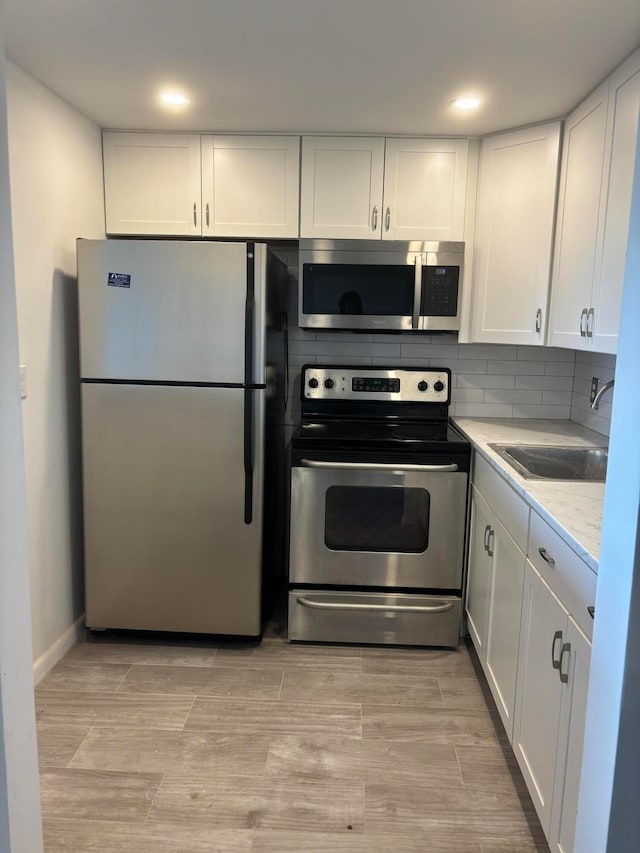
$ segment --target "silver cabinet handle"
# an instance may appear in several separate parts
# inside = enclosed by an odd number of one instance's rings
[[[376,204],[373,208],[372,215],[372,231],[376,231],[377,229],[378,217],[378,208]]]
[[[491,529],[488,536],[487,543],[487,553],[491,558],[494,554],[494,550],[493,550],[495,538],[495,530]]]
[[[542,319],[542,310],[539,308],[536,313],[535,328],[536,333],[540,333],[541,329]]]
[[[586,320],[588,312],[588,308],[584,308],[581,313],[580,318],[580,333],[581,337],[586,337]]]
[[[491,531],[491,527],[492,526],[488,525],[485,527],[484,538],[484,550],[488,553],[489,549],[488,544],[488,535]]]
[[[564,659],[565,653],[569,654],[571,649],[571,643],[564,643],[561,650],[558,668],[559,670],[559,677],[561,682],[566,684],[569,680],[569,675],[568,671],[564,673],[562,666]]]
[[[593,335],[594,307],[588,309],[586,321],[586,336],[591,339]]]
[[[197,206],[195,202],[193,205],[193,216],[194,226],[198,225],[197,224]]]
[[[555,653],[555,647],[558,640],[562,642],[563,633],[561,630],[557,630],[553,636],[551,652],[552,665],[555,670],[560,668],[561,657],[556,658]]]
[[[206,206],[206,225],[208,228],[210,219],[209,218],[209,203],[207,203]]]
[[[390,207],[386,207],[385,220],[385,231],[389,232],[390,226],[390,220],[391,216]]]
[[[545,548],[540,547],[538,550],[540,555],[551,567],[555,567],[555,559],[550,555],[548,553]]]
[[[300,464],[304,467],[323,469],[340,470],[391,471],[442,472],[456,472],[460,469],[456,463],[441,465],[430,465],[410,464],[360,463],[332,462],[306,459],[302,459]]]
[[[324,602],[301,596],[296,596],[296,602],[301,605],[313,609],[341,610],[354,611],[377,612],[383,611],[388,612],[444,613],[453,609],[453,602],[448,602],[437,605],[396,605],[374,604],[361,604],[345,602]]]
[[[418,329],[419,316],[420,316],[422,285],[422,266],[423,260],[421,254],[417,254],[415,260],[414,291],[412,322],[412,329]]]

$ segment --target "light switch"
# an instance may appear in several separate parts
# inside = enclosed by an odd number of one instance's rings
[[[27,369],[26,365],[20,365],[19,374],[19,383],[20,395],[21,399],[25,399],[27,396]]]

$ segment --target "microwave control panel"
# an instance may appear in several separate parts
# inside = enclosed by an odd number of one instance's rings
[[[423,280],[421,310],[421,315],[434,317],[439,316],[455,317],[458,312],[459,266],[428,266],[423,268]]]
[[[428,403],[448,404],[450,400],[451,373],[448,369],[427,368],[422,369],[354,368],[339,366],[307,365],[304,369],[302,381],[303,394],[306,399]]]

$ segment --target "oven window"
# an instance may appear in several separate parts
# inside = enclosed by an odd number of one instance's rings
[[[325,544],[331,550],[406,553],[422,553],[428,548],[428,537],[430,493],[421,488],[346,486],[330,486],[326,492],[325,517]]]

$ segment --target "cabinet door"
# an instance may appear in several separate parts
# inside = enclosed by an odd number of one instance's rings
[[[384,158],[384,139],[348,137],[303,137],[302,146],[300,237],[375,239],[381,237],[383,216],[382,201]]]
[[[251,238],[298,238],[299,171],[299,137],[253,136],[236,136],[216,135],[202,137],[203,235]]]
[[[607,116],[609,82],[607,80],[568,117],[565,127],[562,171],[556,232],[556,245],[552,286],[551,328],[549,339],[550,345],[583,348],[588,346],[586,312],[592,307],[592,293],[595,274],[599,267],[602,239],[601,199]]]
[[[526,558],[501,523],[495,518],[489,540],[489,548],[493,553],[493,566],[485,670],[490,687],[508,737],[512,740],[521,617],[522,597]]]
[[[538,345],[544,344],[550,272],[560,134],[560,122],[486,138],[482,145],[476,230],[476,255],[472,333],[472,340],[485,342]]]
[[[488,536],[494,520],[494,516],[486,502],[474,487],[472,488],[471,499],[471,515],[468,563],[466,608],[468,628],[478,655],[483,665],[486,659],[486,650],[489,621],[489,610],[492,582],[493,562],[487,546]]]
[[[586,715],[591,644],[570,616],[565,640],[568,646],[563,663],[563,671],[568,671],[569,679],[562,687],[561,714],[555,776],[550,841],[551,850],[555,853],[573,853],[576,821]]]
[[[562,692],[558,669],[552,665],[552,656],[559,660],[562,645],[566,640],[567,612],[529,561],[526,561],[518,669],[513,748],[545,833],[549,835]]]
[[[184,236],[201,234],[201,214],[200,137],[196,134],[169,134],[104,132],[103,137],[106,225],[107,234]]]
[[[611,157],[608,175],[608,193],[606,203],[602,260],[595,304],[595,323],[593,333],[593,349],[600,352],[616,353],[617,345],[629,226],[630,211],[640,110],[640,51],[638,51],[610,77],[610,104],[609,113],[611,141]]]
[[[460,241],[464,239],[464,226],[468,149],[468,140],[428,139],[390,139],[386,140],[385,158],[383,239]]]

